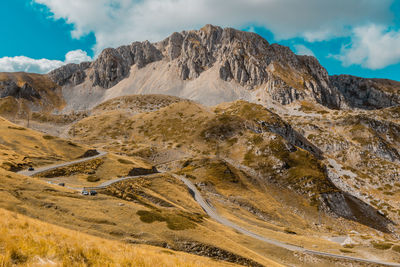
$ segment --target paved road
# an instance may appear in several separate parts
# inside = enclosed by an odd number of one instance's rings
[[[78,160],[63,163],[54,165],[47,166],[38,168],[33,171],[25,170],[18,172],[20,174],[28,176],[33,176],[41,173],[44,172],[63,167],[68,166],[75,164],[92,160],[104,156],[108,153],[106,152],[99,151],[99,154],[95,156],[83,158]],[[131,176],[118,178],[111,180],[106,181],[97,186],[87,187],[71,187],[66,185],[65,187],[71,189],[81,191],[85,189],[90,190],[95,190],[102,189],[106,188],[111,185],[117,183],[121,181],[130,179],[134,178],[138,178],[144,176],[148,176],[146,175],[142,175],[138,176]],[[58,182],[46,181],[51,184],[57,185],[59,184]]]
[[[347,256],[328,253],[305,249],[304,248],[261,236],[238,225],[219,215],[207,202],[201,195],[193,183],[184,177],[175,174],[171,174],[175,177],[179,179],[188,187],[195,199],[207,214],[213,219],[224,225],[234,229],[248,236],[273,245],[293,251],[297,251],[310,254],[330,257],[338,259],[342,259],[367,263],[391,266],[396,266],[400,267],[400,264],[394,263],[390,263],[379,261],[370,260]],[[43,167],[31,171],[25,170],[17,173],[28,176],[32,176],[43,172],[87,161],[104,156],[108,153],[100,151],[98,155],[60,164]],[[95,187],[85,187],[85,189],[103,189],[113,184],[124,180],[141,177],[142,176],[129,176],[107,181]],[[66,186],[68,188],[81,191],[84,188],[74,188]]]
[[[105,156],[108,153],[106,152],[99,151],[99,154],[95,156],[83,158],[78,160],[67,162],[59,164],[42,167],[38,168],[33,171],[25,170],[18,172],[20,174],[27,176],[33,176],[40,173],[67,166],[83,162],[90,161],[90,160]]]
[[[246,235],[267,243],[283,248],[293,251],[297,251],[310,254],[331,257],[331,258],[342,259],[361,262],[365,263],[392,266],[400,266],[400,264],[396,263],[391,263],[380,261],[371,260],[329,253],[316,251],[307,249],[297,246],[285,243],[272,239],[261,236],[242,227],[219,215],[207,202],[201,195],[194,184],[190,181],[184,177],[175,174],[171,174],[175,177],[179,179],[187,186],[197,202],[210,217],[215,220],[224,225],[234,229]]]

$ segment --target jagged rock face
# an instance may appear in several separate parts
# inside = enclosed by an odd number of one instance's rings
[[[249,90],[264,85],[273,99],[283,104],[287,104],[299,99],[310,97],[315,98],[318,102],[334,107],[338,107],[340,100],[339,94],[333,89],[329,87],[329,77],[326,71],[315,58],[295,55],[289,48],[275,44],[270,45],[265,39],[254,33],[240,31],[229,28],[224,29],[210,25],[208,25],[197,31],[191,31],[173,34],[165,40],[155,44],[148,42],[135,42],[128,46],[122,46],[116,49],[110,48],[104,50],[100,55],[90,66],[86,64],[82,65],[70,64],[50,73],[50,77],[60,85],[70,82],[74,85],[81,83],[87,75],[93,86],[99,86],[107,89],[113,86],[128,76],[132,65],[142,68],[148,64],[162,59],[176,63],[181,80],[189,80],[198,78],[203,72],[217,64],[220,79],[227,81],[234,81]]]
[[[336,76],[332,76],[330,79],[333,87],[336,87],[344,97],[348,106],[353,108],[372,109],[377,109],[399,105],[400,103],[400,98],[398,94],[400,90],[400,83],[398,82],[381,79],[368,79],[347,75],[340,75]]]
[[[91,69],[89,72],[89,78],[94,86],[98,85],[104,88],[110,88],[129,75],[130,67],[134,64],[141,68],[152,62],[159,60],[162,58],[161,52],[155,48],[152,44],[147,41],[142,43],[136,42],[128,46],[123,46],[116,49],[110,48],[105,49],[100,55],[96,61],[91,64]]]
[[[219,69],[220,78],[225,81],[229,81],[233,79],[242,85],[251,87],[262,84],[266,80],[267,76],[264,66],[257,66],[257,56],[261,56],[266,54],[269,45],[267,41],[256,34],[238,31],[230,28],[225,29],[208,25],[198,31],[183,32],[182,34],[176,33],[168,39],[168,51],[174,51],[170,59],[175,59],[179,55],[178,63],[180,70],[180,75],[183,80],[196,78],[204,71],[211,67],[217,62],[221,65]]]
[[[57,84],[61,86],[62,86],[69,82],[73,85],[77,85],[81,83],[85,80],[86,76],[85,70],[88,69],[91,63],[89,62],[83,62],[79,64],[70,63],[55,70],[54,70],[47,74],[50,78],[53,81]]]
[[[97,60],[92,63],[89,78],[92,82],[93,86],[99,85],[104,88],[110,88],[121,80],[128,75],[129,71],[129,65],[127,60],[123,58],[117,49],[107,48],[101,53]]]
[[[41,97],[39,93],[30,85],[28,83],[24,83],[23,87],[19,87],[14,81],[0,81],[0,98],[2,98],[10,96],[17,98],[23,98],[31,101],[35,100],[32,98],[40,99]]]
[[[319,102],[334,107],[339,107],[341,99],[336,89],[330,87],[329,76],[325,69],[321,66],[315,58],[295,55],[289,48],[276,44],[270,45],[267,41],[257,34],[235,30],[230,28],[225,29],[208,25],[198,31],[176,33],[159,44],[160,48],[169,59],[173,60],[177,58],[180,76],[183,80],[190,79],[196,79],[204,71],[210,68],[217,63],[219,67],[219,77],[225,81],[233,80],[248,89],[252,89],[258,86],[265,85],[272,98],[282,104],[287,104],[299,99],[310,97],[314,98]]]
[[[321,66],[316,58],[309,56],[299,56],[295,54],[287,47],[276,44],[270,44],[263,38],[255,33],[245,32],[229,28],[223,28],[207,25],[200,30],[186,31],[179,33],[174,33],[163,41],[153,44],[147,41],[143,42],[135,42],[130,45],[105,49],[93,63],[69,64],[48,74],[59,85],[71,84],[76,85],[86,81],[91,85],[108,89],[129,76],[131,67],[135,65],[140,69],[151,63],[162,60],[175,67],[182,80],[195,80],[204,72],[213,67],[220,79],[227,82],[235,81],[242,90],[265,90],[269,98],[284,105],[289,104],[297,100],[309,99],[334,109],[355,107],[368,109],[392,106],[400,104],[400,97],[395,95],[400,87],[400,83],[384,82],[371,79],[363,79],[350,76],[329,76],[325,68]]]

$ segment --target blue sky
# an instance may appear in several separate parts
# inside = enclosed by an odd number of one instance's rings
[[[0,4],[0,21],[4,26],[0,27],[0,71],[27,71],[44,73],[65,63],[78,62],[92,59],[103,49],[142,40],[158,41],[177,31],[199,28],[207,23],[257,32],[271,43],[276,42],[291,47],[293,51],[302,54],[311,54],[317,57],[330,74],[349,74],[366,77],[388,78],[400,81],[400,16],[400,4],[398,0],[301,0],[231,0],[228,6],[224,0],[53,0],[2,0]]]

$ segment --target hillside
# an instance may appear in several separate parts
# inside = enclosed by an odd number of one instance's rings
[[[47,76],[38,74],[30,73],[17,72],[15,73],[0,73],[0,111],[2,115],[5,109],[10,109],[10,105],[6,105],[11,97],[19,102],[19,113],[23,113],[29,110],[45,110],[49,111],[62,108],[64,104],[61,88]],[[12,104],[13,108],[17,108],[15,104]],[[18,114],[21,116],[24,114]]]
[[[381,194],[371,187],[366,187],[367,183],[359,170],[355,171],[358,177],[352,177],[352,163],[341,158],[341,154],[333,153],[329,145],[340,137],[331,137],[324,139],[324,134],[330,134],[332,125],[327,122],[331,112],[339,122],[334,131],[339,131],[341,123],[339,111],[330,111],[322,106],[313,106],[304,102],[301,107],[293,107],[293,111],[300,109],[306,112],[303,116],[286,116],[287,122],[275,113],[261,106],[242,101],[222,104],[211,108],[187,101],[182,101],[154,111],[133,114],[123,109],[107,110],[88,117],[73,125],[70,131],[74,133],[76,139],[92,145],[104,147],[111,151],[129,156],[144,157],[156,165],[192,179],[211,203],[223,213],[237,216],[240,223],[256,219],[269,223],[265,225],[259,221],[253,223],[264,229],[271,229],[274,237],[285,238],[279,234],[288,229],[301,235],[309,237],[314,236],[315,231],[325,231],[328,236],[332,234],[330,229],[347,232],[348,227],[358,234],[351,237],[358,244],[365,244],[362,239],[374,229],[394,237],[397,232],[394,222],[399,222],[394,204],[397,200],[396,188],[385,186],[380,178],[377,164],[383,168],[390,162],[384,160],[369,167],[375,169],[376,176],[370,171],[371,186],[378,188],[380,183],[390,194]],[[311,222],[318,222],[318,210],[324,210],[324,226],[312,226]],[[349,143],[348,153],[364,153],[356,143]],[[319,130],[318,135],[304,134],[307,128]],[[390,163],[394,172],[398,167],[397,163]],[[355,131],[349,131],[350,138],[354,138]],[[379,212],[387,213],[388,217],[381,216]],[[170,193],[164,195],[165,198],[171,198]],[[330,125],[329,129],[324,129],[323,125]],[[380,203],[391,203],[392,207]],[[379,153],[371,148],[371,153]],[[320,136],[319,142],[313,139]],[[346,220],[337,220],[338,216]],[[293,129],[288,122],[293,123]]]
[[[174,252],[170,250],[148,246],[136,246],[130,245],[95,237],[52,225],[12,212],[0,208],[0,215],[2,219],[0,223],[0,245],[2,249],[0,253],[0,261],[3,266],[20,265],[44,265],[49,266],[53,265],[62,266],[70,265],[91,266],[152,266],[156,265],[169,266],[234,266],[236,265],[213,261],[209,259],[178,252]]]
[[[85,151],[87,147],[83,145],[77,144],[67,140],[63,140],[59,138],[34,131],[30,129],[16,125],[0,117],[0,166],[5,169],[13,171],[21,170],[30,166],[36,166],[50,164],[62,161],[66,161],[74,159],[82,155]]]
[[[39,261],[60,264],[69,260],[84,265],[99,265],[98,257],[111,265],[126,265],[126,257],[133,255],[136,264],[194,265],[301,266],[384,266],[384,262],[400,262],[400,174],[400,82],[381,79],[370,79],[345,75],[330,76],[314,57],[296,55],[287,47],[270,43],[257,34],[207,25],[201,29],[175,33],[158,43],[138,42],[116,48],[107,48],[92,62],[66,65],[47,74],[0,73],[0,203],[0,212],[8,220],[0,228],[4,232],[9,222],[19,224],[13,230],[17,237],[28,236],[32,247],[12,246],[11,233],[0,239],[0,255],[4,262],[35,265]],[[50,229],[51,243],[62,243],[53,250],[44,242],[42,227]],[[40,172],[19,171],[32,167],[36,169],[69,162]],[[96,195],[82,195],[86,191],[95,191]],[[65,258],[69,252],[73,258]]]
[[[161,174],[149,177],[149,181],[138,180],[140,187],[136,187],[138,198],[128,191],[108,189],[96,197],[86,197],[81,195],[79,190],[71,189],[75,187],[92,186],[123,176],[134,175],[144,169],[151,169],[151,165],[141,158],[110,154],[100,158],[46,172],[33,178],[18,174],[6,164],[0,168],[0,207],[36,219],[84,233],[127,243],[135,243],[171,248],[178,251],[183,251],[224,261],[248,265],[278,265],[266,257],[250,251],[243,246],[227,238],[213,241],[210,237],[221,232],[221,226],[204,219],[200,209],[181,183]],[[22,141],[28,138],[34,141],[39,137],[44,140],[44,146],[33,147],[34,153],[41,153],[43,162],[33,161],[28,164],[36,167],[80,158],[86,150],[71,142],[16,126],[2,119],[1,125],[14,133],[8,136],[8,143],[4,142],[4,156],[8,156],[7,144],[18,145],[19,158],[31,153],[30,143]],[[162,222],[151,224],[140,214],[150,209],[166,209],[162,212],[168,217],[168,224]],[[147,189],[150,179],[155,179],[155,185],[160,185],[164,193],[174,190],[176,193],[175,200],[168,195],[164,197],[156,188]],[[20,252],[35,262],[34,252],[27,247],[22,247]],[[67,149],[70,145],[77,150],[75,155]],[[62,261],[66,255],[61,253],[55,258]],[[232,236],[238,236],[232,230],[224,229]],[[58,150],[47,150],[53,145],[58,145]],[[7,159],[14,164],[18,162],[16,158]],[[64,159],[50,161],[51,156]],[[56,185],[62,182],[66,183],[66,187]],[[113,259],[119,255],[106,254]],[[94,261],[89,251],[87,257]],[[46,251],[49,246],[41,243]],[[11,251],[5,250],[8,258]],[[162,203],[175,203],[166,206]],[[6,128],[10,125],[16,129]],[[41,231],[35,240],[41,236]],[[50,260],[55,260],[53,255]]]

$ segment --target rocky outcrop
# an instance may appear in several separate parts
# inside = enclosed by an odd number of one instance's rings
[[[116,49],[110,48],[105,49],[95,61],[90,65],[89,78],[91,81],[93,86],[99,86],[105,88],[110,88],[129,75],[130,67],[135,64],[140,68],[141,68],[152,62],[159,60],[162,58],[161,52],[156,49],[154,45],[147,41],[142,43],[136,42],[128,46],[123,46]]]
[[[333,213],[334,215],[358,222],[367,226],[378,230],[383,232],[390,233],[390,227],[393,223],[391,220],[383,216],[374,208],[368,204],[353,196],[345,192],[339,191],[341,192],[329,193],[325,193],[320,195],[320,208],[324,210],[329,213]]]
[[[89,62],[82,62],[84,63],[77,64],[71,63],[54,70],[47,74],[51,80],[60,86],[62,86],[68,83],[72,84],[73,85],[77,85],[81,83],[85,80],[86,76],[85,70],[89,68],[91,63]]]
[[[363,115],[356,115],[354,116],[348,116],[339,121],[341,125],[350,128],[350,132],[354,132],[352,138],[362,147],[374,155],[386,160],[394,162],[400,162],[400,150],[398,149],[400,145],[400,126],[396,123],[384,120],[379,120]],[[359,131],[363,133],[363,135],[359,135]]]
[[[19,87],[14,81],[10,80],[8,81],[0,81],[0,98],[2,98],[10,96],[17,98],[23,98],[31,101],[35,100],[32,98],[41,99],[41,97],[39,93],[29,84],[28,83],[24,83],[22,87]]]
[[[214,246],[193,241],[185,240],[187,241],[178,241],[170,246],[175,250],[182,251],[194,254],[196,255],[208,257],[213,259],[226,261],[241,265],[248,266],[257,267],[264,266],[250,259],[242,257],[238,255],[223,249]]]
[[[346,75],[339,75],[337,76],[331,76],[330,79],[333,87],[337,88],[342,95],[346,102],[343,106],[347,106],[351,108],[372,109],[377,109],[400,105],[400,98],[399,94],[400,90],[400,82],[398,82],[382,79],[369,79]]]
[[[133,168],[133,169],[129,171],[128,176],[135,176],[146,175],[158,173],[158,170],[153,166],[152,168],[148,169],[139,167]]]
[[[117,49],[107,48],[101,53],[97,60],[92,63],[90,72],[89,77],[92,82],[92,86],[99,86],[105,88],[110,88],[128,75],[130,66],[128,59],[123,58]]]
[[[281,136],[294,146],[296,146],[308,151],[312,154],[318,158],[321,158],[323,154],[321,150],[310,142],[302,135],[295,130],[287,123],[283,123],[278,125],[264,121],[256,121],[259,126],[260,132],[264,131],[268,131],[272,132]]]

